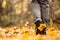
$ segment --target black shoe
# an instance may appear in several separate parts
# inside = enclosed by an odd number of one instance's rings
[[[36,35],[39,34],[45,35],[46,34],[46,30],[45,29],[47,28],[44,28],[41,32],[38,28],[36,31]]]
[[[46,28],[44,28],[41,32],[40,30],[41,33],[39,34],[44,34],[42,35],[46,34]]]
[[[36,28],[40,26],[40,24],[41,24],[43,23],[39,20],[35,22]]]
[[[45,28],[41,31],[37,28],[41,25],[40,24],[44,23],[39,20],[36,22],[35,21],[36,27],[36,34],[46,34],[46,30],[45,29],[47,28]]]

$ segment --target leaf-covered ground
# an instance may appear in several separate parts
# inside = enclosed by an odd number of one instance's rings
[[[20,28],[18,25],[18,27],[14,26],[16,27],[11,27],[1,28],[0,26],[0,40],[60,40],[60,30],[57,29],[53,27],[48,27],[46,30],[46,35],[42,35],[38,34],[39,35],[34,34],[37,32],[35,32],[35,28],[33,27],[27,28],[29,27],[24,27]]]

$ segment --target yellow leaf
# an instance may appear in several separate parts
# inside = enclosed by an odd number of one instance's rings
[[[50,28],[48,28],[47,32],[46,30],[47,35],[54,36],[58,35],[57,34],[57,31],[52,27]]]
[[[4,0],[2,3],[2,7],[5,8],[6,6],[6,0]]]
[[[46,24],[39,24],[41,25],[37,28],[41,31],[46,27]]]

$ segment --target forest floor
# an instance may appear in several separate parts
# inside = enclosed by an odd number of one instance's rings
[[[11,27],[1,28],[0,26],[0,40],[60,40],[60,29],[59,31],[57,26],[55,27],[48,27],[46,30],[46,35],[39,35],[41,34],[36,35],[35,32],[36,34],[34,27],[29,27],[31,28],[24,27],[20,28],[18,25],[18,27],[14,26],[16,27]],[[54,26],[55,26],[55,25],[54,24]]]

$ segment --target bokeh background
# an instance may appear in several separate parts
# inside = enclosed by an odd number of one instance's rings
[[[36,35],[35,29],[35,25],[33,21],[33,17],[31,11],[31,1],[33,0],[1,0],[0,3],[0,39],[3,40],[60,40],[60,0],[49,0],[50,6],[50,20],[49,25],[46,30],[46,35],[42,35],[40,34]],[[43,26],[45,25],[42,25],[39,27]]]

